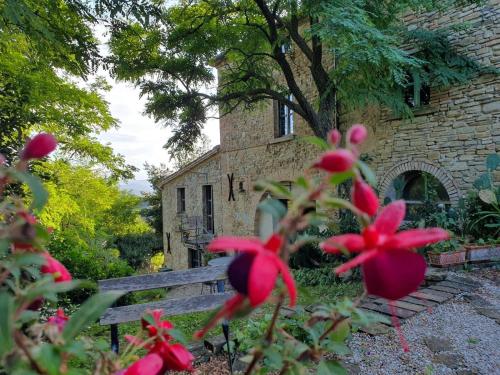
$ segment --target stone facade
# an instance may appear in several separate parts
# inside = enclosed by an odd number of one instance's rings
[[[170,253],[165,254],[167,266],[176,269],[188,268],[189,264],[188,252],[180,232],[181,217],[202,216],[202,185],[213,185],[215,235],[263,235],[263,226],[270,225],[257,211],[257,206],[264,197],[262,193],[253,191],[252,187],[259,179],[266,178],[284,182],[293,181],[319,155],[316,148],[301,141],[299,137],[312,133],[300,116],[294,116],[294,134],[275,138],[276,103],[268,102],[251,111],[237,110],[220,119],[220,146],[162,182],[165,252],[167,248],[166,233],[170,233]],[[474,180],[485,171],[485,159],[488,154],[500,151],[500,80],[498,76],[485,75],[472,80],[469,84],[439,91],[432,91],[429,105],[417,110],[413,119],[399,119],[383,110],[373,108],[343,116],[342,122],[346,127],[355,122],[361,122],[369,126],[370,138],[363,151],[371,157],[371,166],[377,172],[380,193],[383,197],[395,178],[402,173],[415,170],[428,172],[439,180],[445,188],[453,205],[470,188]],[[405,22],[411,28],[417,25],[432,29],[442,27],[451,22],[466,21],[472,25],[470,29],[455,34],[452,41],[460,50],[484,64],[500,68],[500,0],[489,0],[486,5],[451,9],[444,13],[433,12],[420,15],[406,15]],[[315,94],[303,56],[297,52],[293,52],[299,85],[313,98]],[[176,191],[178,187],[186,187],[186,212],[180,216],[176,211]],[[234,177],[233,185],[234,199],[228,200],[230,192],[228,174]],[[493,177],[499,183],[500,173]]]

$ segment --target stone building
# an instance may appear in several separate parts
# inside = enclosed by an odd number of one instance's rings
[[[257,211],[257,204],[268,196],[252,190],[253,185],[260,179],[266,178],[291,184],[317,156],[318,150],[300,140],[301,136],[312,133],[304,121],[281,104],[270,101],[251,111],[237,110],[220,119],[220,145],[165,179],[161,184],[163,195],[164,241],[167,266],[176,270],[201,265],[201,250],[214,235],[255,235],[266,237],[273,229],[272,218]],[[411,204],[418,205],[423,189],[432,188],[439,202],[453,206],[472,186],[473,181],[485,171],[485,160],[487,155],[500,152],[500,80],[498,75],[483,75],[464,85],[438,91],[430,89],[422,95],[422,102],[411,119],[398,118],[383,110],[373,108],[343,116],[342,120],[343,128],[360,121],[369,128],[370,138],[363,151],[370,156],[370,165],[376,171],[380,195],[391,199],[401,195]],[[408,27],[440,28],[451,22],[467,21],[472,27],[466,31],[454,33],[452,42],[459,50],[485,65],[500,67],[500,0],[490,0],[481,6],[470,6],[450,9],[444,13],[407,14],[405,21]],[[306,69],[298,71],[299,83],[310,95],[315,95]],[[301,66],[301,55],[292,56],[297,66]],[[500,174],[494,174],[494,179],[500,182]]]

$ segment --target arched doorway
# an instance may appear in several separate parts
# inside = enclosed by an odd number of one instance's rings
[[[279,222],[278,218],[274,217],[270,212],[258,209],[257,208],[255,219],[255,235],[259,237],[260,239],[265,240],[270,236],[277,230]],[[288,200],[278,197],[273,196],[270,192],[265,192],[262,196],[259,204],[268,199],[273,199],[278,200],[288,209]],[[289,186],[291,187],[291,183]]]
[[[403,173],[397,176],[389,186],[384,197],[385,203],[399,199],[404,199],[407,205],[407,220],[418,220],[423,214],[425,210],[448,210],[451,205],[450,197],[444,185],[434,176],[428,172],[417,170],[411,170]]]

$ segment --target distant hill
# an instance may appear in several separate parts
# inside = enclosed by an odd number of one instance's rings
[[[120,184],[120,188],[124,190],[127,190],[131,192],[136,195],[141,195],[142,192],[151,192],[152,190],[151,186],[147,180],[130,180],[132,181],[122,182]]]

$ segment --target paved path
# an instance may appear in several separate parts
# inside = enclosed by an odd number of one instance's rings
[[[393,329],[384,325],[369,333],[355,333],[349,345],[353,353],[345,358],[351,374],[420,374],[447,375],[500,374],[500,271],[490,270],[464,274],[450,273],[446,278],[420,290],[425,296],[415,295],[398,306],[398,314],[402,323],[402,331],[410,347],[410,352],[404,353]],[[371,297],[365,300],[363,308],[386,315],[387,302]],[[425,302],[432,306],[423,310],[417,308]],[[489,273],[490,279],[484,277],[485,273]]]

